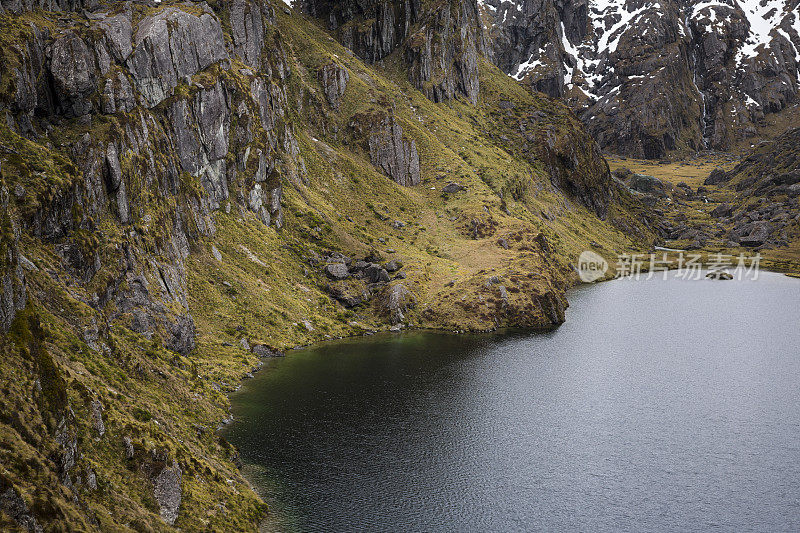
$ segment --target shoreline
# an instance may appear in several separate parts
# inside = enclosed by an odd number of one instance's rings
[[[479,331],[451,330],[443,328],[419,327],[411,326],[394,331],[389,329],[366,332],[359,335],[350,335],[321,340],[302,345],[298,345],[286,350],[285,358],[291,352],[311,348],[329,343],[339,342],[349,340],[353,341],[367,337],[392,335],[406,333],[422,334],[426,333],[446,335],[500,335],[508,333],[517,333],[523,335],[552,331],[560,327],[561,323],[548,328],[516,328],[510,327]],[[265,360],[272,359],[280,359],[280,357],[259,359],[258,367],[253,369],[249,376],[241,378],[235,390],[225,393],[229,403],[228,411],[229,416],[221,421],[215,432],[219,436],[224,439],[223,430],[236,421],[231,410],[232,404],[231,395],[240,391],[246,382],[254,378],[265,367]],[[618,277],[610,277],[588,283],[580,282],[570,285],[565,292],[565,296],[574,290],[586,288],[596,284],[625,279]],[[260,495],[257,486],[245,473],[244,468],[240,466],[239,471],[249,488],[258,496],[262,503],[268,505],[265,498]],[[795,279],[800,279],[800,274],[791,272],[783,272],[775,269],[763,268],[762,271]],[[269,509],[266,517],[259,522],[259,529],[269,518]],[[699,281],[706,280],[705,275],[696,280],[685,280],[688,281]],[[704,268],[700,272],[706,272],[709,270]],[[758,281],[756,280],[737,280],[741,281]],[[677,269],[669,269],[670,272]]]

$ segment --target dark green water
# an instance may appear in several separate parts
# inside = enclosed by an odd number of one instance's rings
[[[566,325],[551,333],[472,336],[419,333],[375,337],[331,343],[289,353],[285,359],[273,360],[233,398],[236,422],[224,430],[226,437],[240,448],[247,474],[273,509],[265,530],[312,531],[529,531],[534,530],[615,531],[800,531],[800,281],[764,272],[758,281],[616,281],[573,291]]]

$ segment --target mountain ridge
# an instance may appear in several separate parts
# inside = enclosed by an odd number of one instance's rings
[[[579,115],[604,150],[633,157],[661,158],[672,152],[692,152],[705,149],[728,150],[747,138],[757,140],[757,126],[763,123],[765,115],[777,112],[797,101],[800,61],[800,14],[796,0],[687,2],[583,1],[570,2],[483,0],[482,13],[492,44],[494,61],[505,72],[552,96],[564,98]]]

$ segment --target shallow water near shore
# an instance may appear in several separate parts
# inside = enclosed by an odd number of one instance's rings
[[[800,280],[762,271],[757,281],[620,280],[576,289],[570,292],[566,323],[553,332],[462,336],[425,332],[385,335],[326,343],[287,353],[287,358],[272,360],[232,398],[236,420],[223,434],[240,449],[247,476],[271,507],[271,517],[263,527],[268,531],[512,531],[549,530],[648,531],[798,531],[800,521]]]

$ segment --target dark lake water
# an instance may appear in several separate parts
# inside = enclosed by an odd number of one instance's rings
[[[800,531],[800,280],[762,272],[758,281],[619,280],[571,291],[566,323],[551,333],[468,336],[416,333],[342,341],[291,352],[285,359],[272,361],[233,398],[236,422],[225,430],[225,436],[240,448],[248,477],[271,506],[272,517],[264,527],[268,531],[735,531]]]

